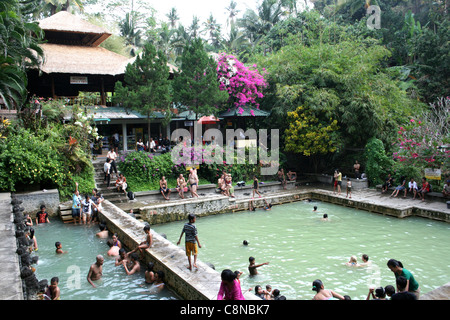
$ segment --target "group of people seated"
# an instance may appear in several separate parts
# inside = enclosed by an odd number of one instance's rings
[[[136,146],[136,150],[139,151],[145,151],[154,153],[158,150],[162,152],[160,153],[165,153],[169,151],[170,151],[171,143],[168,137],[163,138],[161,134],[160,138],[156,139],[150,138],[150,140],[145,143],[143,142],[141,138],[137,141]]]
[[[389,197],[396,197],[403,192],[403,198],[407,198],[407,193],[413,194],[413,201],[416,197],[424,201],[427,193],[432,192],[432,186],[424,176],[421,180],[421,185],[418,185],[413,176],[408,183],[407,178],[403,175],[400,179],[400,184],[397,185]],[[394,186],[394,178],[389,173],[382,187],[382,193],[387,192],[389,188]],[[444,196],[448,196],[450,189],[450,180],[446,182],[446,183],[442,192]]]
[[[217,185],[218,185],[218,189],[222,195],[223,195],[234,198],[234,188],[232,185],[232,178],[230,173],[223,172],[221,176],[219,177]]]

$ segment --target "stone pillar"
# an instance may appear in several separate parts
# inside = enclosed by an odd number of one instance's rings
[[[123,143],[123,151],[126,152],[127,150],[127,127],[126,123],[122,123],[122,127]]]

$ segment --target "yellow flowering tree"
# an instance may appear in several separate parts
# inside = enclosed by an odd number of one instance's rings
[[[300,106],[294,111],[287,113],[288,127],[285,131],[285,150],[291,152],[310,157],[314,164],[315,169],[317,169],[317,155],[323,155],[337,151],[337,131],[339,128],[336,119],[329,118],[324,122],[324,116],[302,106]]]

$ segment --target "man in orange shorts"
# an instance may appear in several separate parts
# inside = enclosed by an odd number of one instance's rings
[[[181,241],[183,234],[185,234],[185,244],[186,254],[188,258],[189,265],[187,269],[192,270],[191,256],[194,255],[194,260],[193,267],[197,268],[196,262],[198,253],[197,245],[198,243],[198,248],[201,248],[200,242],[199,242],[197,229],[195,225],[196,217],[194,214],[189,214],[188,218],[189,222],[184,225],[183,229],[178,242],[177,241],[177,245],[179,245]]]

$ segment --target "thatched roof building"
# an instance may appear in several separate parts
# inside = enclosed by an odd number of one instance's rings
[[[133,63],[135,58],[126,57],[98,46],[112,34],[103,28],[90,23],[66,11],[62,11],[40,21],[39,26],[45,33],[46,42],[40,45],[44,53],[43,60],[39,70],[29,71],[29,93],[42,97],[49,97],[56,98],[60,97],[73,98],[77,97],[80,91],[89,92],[99,92],[101,98],[99,104],[106,105],[106,98],[107,92],[113,92],[116,81],[122,81],[128,64]],[[171,74],[177,69],[173,66],[169,65]]]

